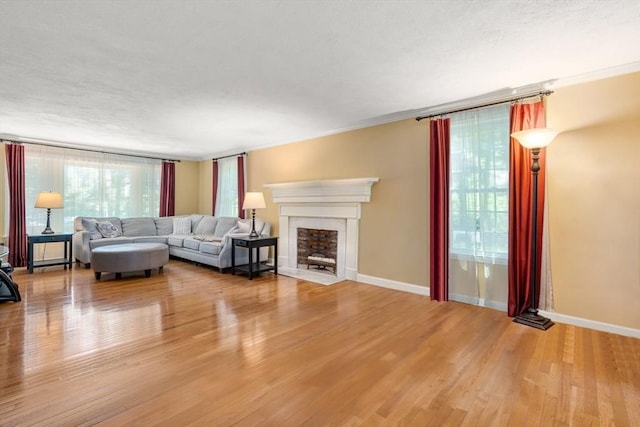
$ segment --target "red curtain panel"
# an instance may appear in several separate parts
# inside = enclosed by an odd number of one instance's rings
[[[25,185],[25,171],[24,146],[17,144],[6,144],[5,148],[10,209],[9,220],[9,250],[8,261],[15,267],[21,267],[26,266],[27,252]]]
[[[238,217],[245,218],[245,213],[243,209],[242,209],[244,201],[245,195],[244,165],[244,155],[237,156],[237,174],[238,196]]]
[[[163,162],[162,165],[161,186],[160,201],[160,211],[159,216],[163,217],[168,216],[173,216],[175,213],[175,162]]]
[[[448,301],[448,266],[449,224],[449,163],[450,141],[450,119],[436,119],[430,121],[430,296],[432,300],[441,301]]]
[[[212,163],[212,215],[215,216],[216,214],[216,206],[218,186],[218,164],[217,160],[213,160]]]

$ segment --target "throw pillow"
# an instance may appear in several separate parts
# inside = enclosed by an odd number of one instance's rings
[[[160,217],[154,219],[157,231],[157,236],[165,236],[173,233],[173,217]]]
[[[195,234],[200,235],[214,235],[217,222],[217,218],[212,216],[204,216],[199,223],[195,229]]]
[[[173,219],[173,235],[191,235],[191,217],[177,217]]]
[[[109,238],[117,237],[122,236],[120,230],[107,220],[103,222],[97,222],[96,228],[104,238]]]
[[[98,221],[96,219],[88,218],[81,218],[81,222],[84,229],[89,232],[90,240],[99,239],[103,237],[101,233],[97,228]]]
[[[214,234],[217,237],[222,237],[228,233],[232,229],[237,226],[238,218],[236,217],[218,217],[216,228]]]
[[[238,221],[236,228],[237,231],[235,232],[242,233],[250,233],[251,229],[251,225],[250,223]]]

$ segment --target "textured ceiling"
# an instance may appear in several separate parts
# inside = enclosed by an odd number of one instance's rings
[[[0,138],[38,138],[57,143],[180,159],[203,159],[230,153],[291,142],[405,117],[434,106],[498,91],[638,63],[640,59],[640,0],[517,1],[497,0],[471,1],[319,1],[251,0],[237,1],[177,0],[93,1],[0,0]]]

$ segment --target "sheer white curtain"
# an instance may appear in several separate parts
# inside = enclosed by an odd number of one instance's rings
[[[218,160],[218,185],[215,211],[217,216],[222,216],[237,217],[238,213],[238,176],[237,157],[233,156],[224,158]]]
[[[507,292],[508,212],[509,154],[509,104],[451,114],[450,169],[450,220],[449,299],[506,310]]]
[[[26,145],[25,152],[27,233],[40,233],[46,222],[46,210],[33,208],[39,191],[52,191],[62,193],[64,200],[64,209],[52,210],[51,217],[51,227],[56,231],[73,232],[73,221],[76,216],[93,216],[97,217],[114,216],[126,217],[149,216],[159,216],[159,206],[161,164],[160,160],[35,145]]]

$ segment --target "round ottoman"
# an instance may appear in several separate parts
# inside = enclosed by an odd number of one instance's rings
[[[158,243],[129,243],[103,246],[93,249],[91,253],[91,265],[94,272],[96,280],[100,280],[102,272],[115,272],[117,280],[121,277],[121,273],[125,272],[140,271],[144,270],[146,277],[150,277],[151,269],[156,268],[162,269],[163,265],[167,263],[169,259],[168,245]]]

